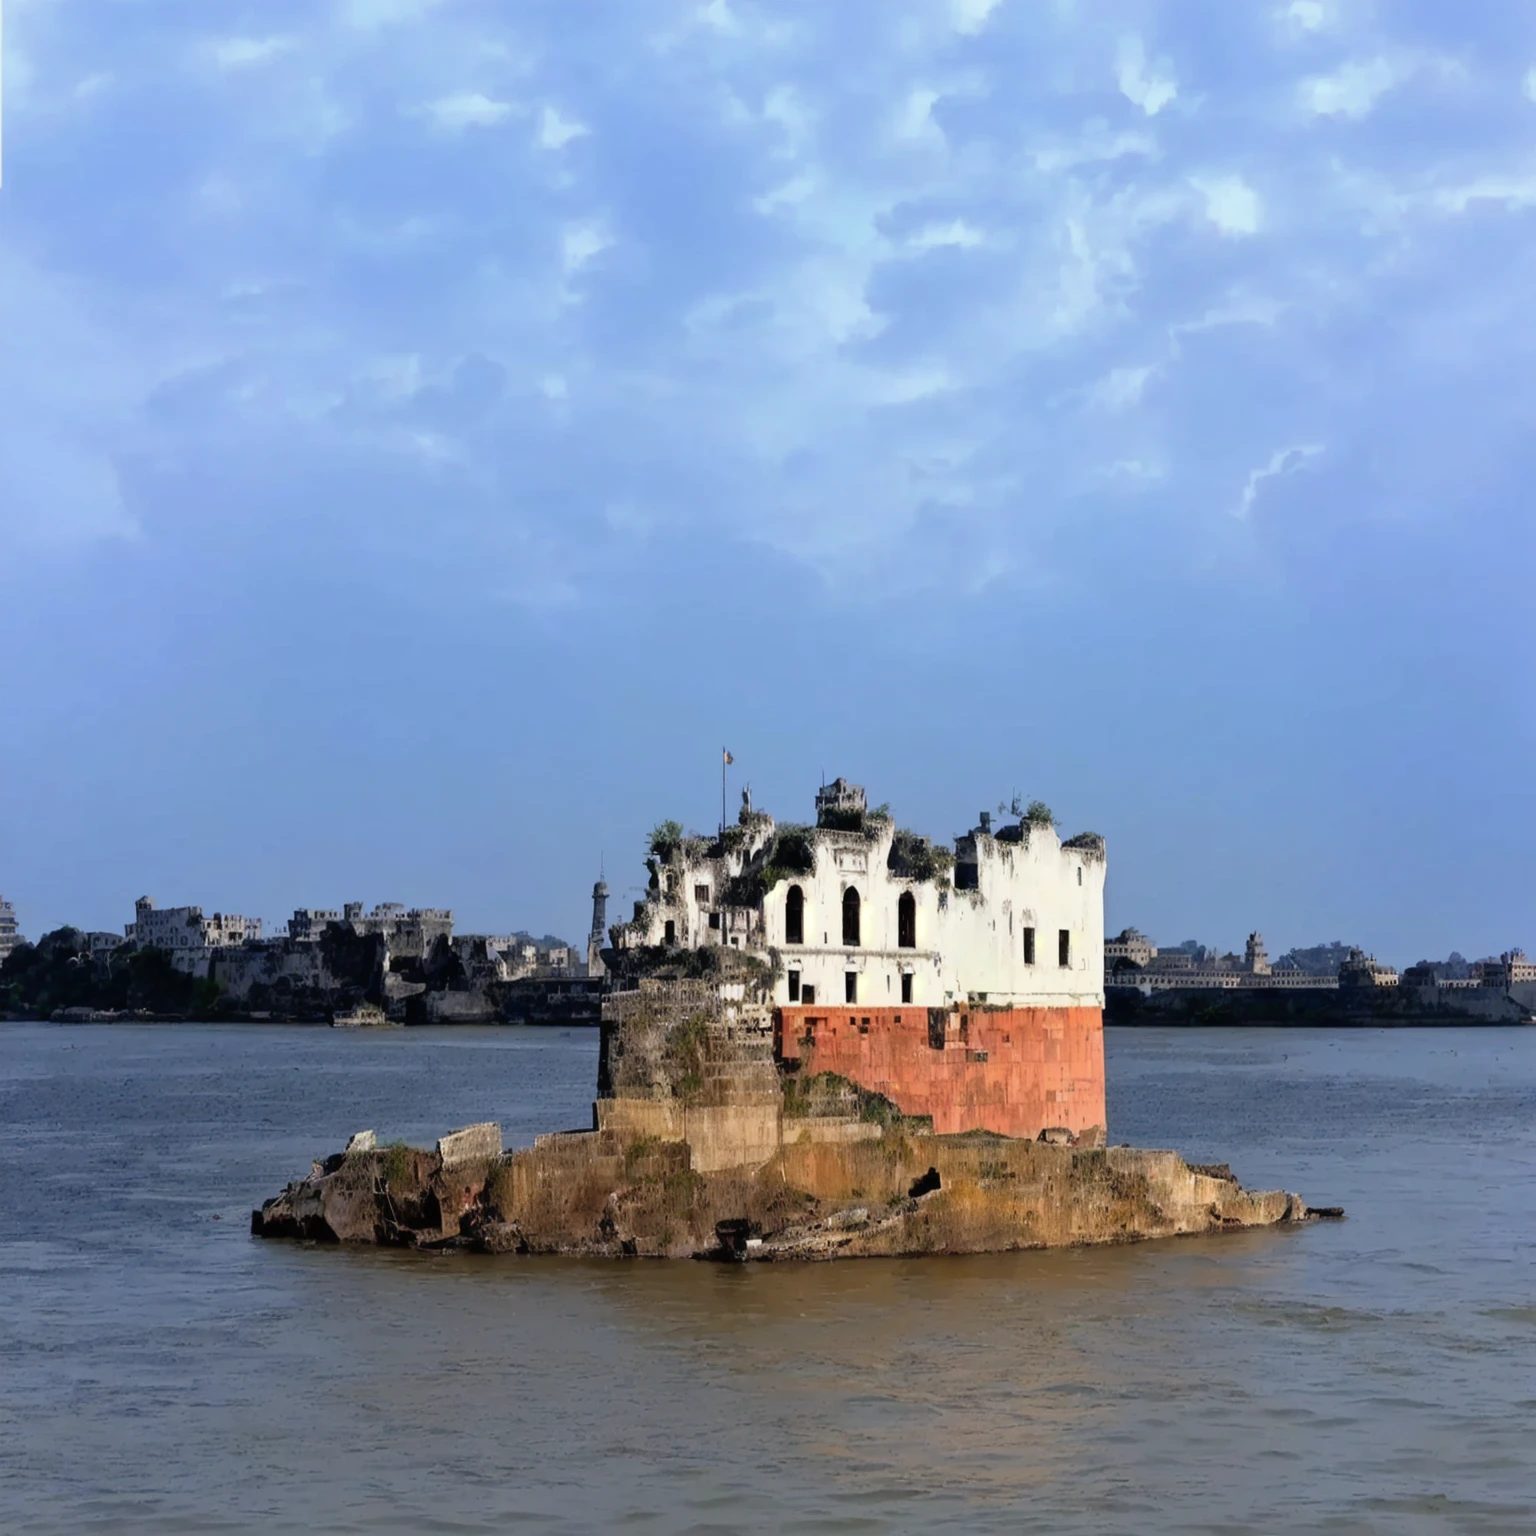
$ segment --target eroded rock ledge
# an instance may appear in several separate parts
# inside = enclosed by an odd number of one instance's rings
[[[265,1237],[508,1253],[596,1256],[711,1257],[766,1260],[971,1253],[1123,1242],[1294,1223],[1342,1213],[1310,1210],[1294,1193],[1245,1191],[1226,1168],[1193,1168],[1174,1152],[1074,1146],[977,1134],[938,1136],[889,1127],[872,1140],[790,1142],[760,1166],[703,1172],[692,1168],[689,1144],[604,1131],[545,1136],[530,1149],[503,1156],[499,1128],[488,1124],[446,1137],[431,1151],[399,1145],[379,1147],[367,1132],[252,1214],[252,1232]]]

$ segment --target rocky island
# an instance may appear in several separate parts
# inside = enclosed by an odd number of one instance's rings
[[[652,834],[649,889],[630,920],[610,930],[593,1124],[506,1154],[497,1124],[470,1126],[426,1149],[380,1144],[368,1130],[252,1214],[252,1232],[263,1237],[537,1254],[784,1259],[978,1252],[1116,1242],[1295,1223],[1339,1212],[1311,1209],[1294,1193],[1245,1191],[1226,1166],[1191,1166],[1175,1153],[1105,1145],[1102,925],[1105,844],[1092,833],[1062,841],[1046,808],[1032,805],[994,833],[988,815],[948,853],[867,808],[863,791],[840,780],[818,793],[816,826],[781,827],[745,802],[739,822],[712,840],[684,837],[674,822]]]

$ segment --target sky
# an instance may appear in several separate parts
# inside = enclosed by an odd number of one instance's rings
[[[0,885],[28,932],[124,924],[138,895],[271,919],[352,899],[454,907],[461,931],[585,933],[600,867],[622,918],[642,885],[645,833],[664,816],[712,830],[728,746],[732,815],[742,786],[781,820],[808,820],[821,778],[848,775],[916,829],[946,839],[1018,792],[1109,841],[1108,925],[1235,947],[1256,926],[1272,951],[1342,937],[1395,961],[1536,944],[1536,533],[1528,503],[1536,462],[1536,17],[1501,0],[760,0],[9,0],[5,6],[0,305]]]

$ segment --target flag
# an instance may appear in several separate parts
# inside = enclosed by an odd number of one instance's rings
[[[723,749],[723,765],[731,765],[734,761],[732,754],[727,750]]]

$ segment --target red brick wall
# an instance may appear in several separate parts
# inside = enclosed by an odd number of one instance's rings
[[[776,1047],[782,1060],[799,1063],[804,1076],[830,1071],[889,1098],[906,1114],[931,1115],[939,1135],[983,1128],[1013,1137],[1035,1138],[1045,1128],[1064,1127],[1076,1133],[1106,1125],[1102,1013],[1098,1007],[1034,1007],[999,1010],[957,1006],[937,1013],[931,1030],[928,1008],[908,1006],[899,1008],[784,1007],[776,1014]]]

